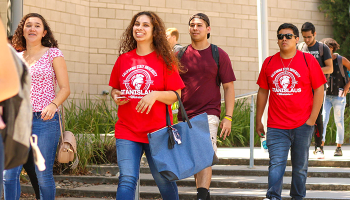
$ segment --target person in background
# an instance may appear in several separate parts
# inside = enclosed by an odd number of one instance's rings
[[[341,47],[334,39],[330,38],[325,38],[320,41],[329,47],[332,56],[333,64],[333,73],[329,75],[328,82],[329,86],[326,91],[326,95],[324,104],[323,117],[324,115],[323,124],[324,129],[323,132],[322,147],[324,146],[326,134],[327,126],[329,121],[330,111],[333,106],[334,113],[334,118],[335,124],[337,128],[336,140],[337,146],[333,156],[343,156],[341,148],[344,140],[344,115],[346,103],[346,95],[349,91],[350,83],[348,75],[346,72],[350,69],[350,63],[348,59],[335,53]]]
[[[23,167],[27,173],[30,179],[30,183],[31,183],[34,190],[35,194],[37,200],[40,199],[40,191],[38,181],[35,170],[35,165],[34,161],[33,152],[31,148],[30,149],[27,162],[24,165],[23,163]],[[11,35],[7,37],[8,41],[8,42],[12,47],[12,40],[13,36]]]
[[[18,54],[27,62],[31,76],[31,89],[30,94],[32,105],[33,113],[32,134],[38,135],[38,145],[45,160],[46,170],[40,171],[35,166],[40,192],[40,199],[49,200],[54,200],[56,191],[55,182],[53,176],[53,166],[55,158],[57,146],[60,136],[60,130],[58,110],[58,106],[62,104],[68,97],[70,93],[67,68],[62,52],[58,49],[58,45],[46,20],[40,14],[34,13],[29,13],[23,17],[18,26],[13,37],[13,45],[16,50],[21,52]],[[4,194],[5,200],[18,200],[20,197],[20,187],[19,176],[23,166],[19,166],[5,171],[3,179],[4,185]],[[56,95],[55,90],[57,82],[60,89]]]
[[[163,21],[153,12],[149,11],[145,11],[135,14],[122,37],[119,50],[120,54],[116,62],[112,71],[109,84],[112,88],[111,95],[118,106],[118,120],[115,125],[115,133],[118,165],[120,170],[119,180],[116,199],[121,200],[134,200],[136,186],[139,178],[140,160],[143,153],[147,154],[146,155],[151,172],[154,179],[164,200],[179,200],[177,185],[176,182],[169,181],[160,174],[157,170],[152,159],[147,134],[155,131],[166,126],[166,122],[165,118],[167,109],[171,112],[171,104],[178,100],[174,90],[181,96],[181,89],[184,88],[184,84],[179,75],[178,70],[179,64],[166,39],[165,28]]]
[[[333,67],[330,50],[327,46],[321,43],[316,40],[316,30],[314,25],[310,22],[305,22],[302,26],[301,31],[304,41],[297,46],[298,50],[312,54],[316,58],[320,65],[322,70],[325,75],[331,74],[333,71]],[[315,149],[314,153],[318,159],[324,159],[324,153],[322,144],[323,132],[324,128],[323,127],[323,122],[322,107],[316,121],[316,128],[314,133],[315,145]],[[326,83],[324,86],[324,90],[326,90]]]
[[[175,28],[168,28],[166,31],[166,37],[172,49],[175,53],[179,51],[182,47],[179,43],[178,45],[179,33],[179,31]]]

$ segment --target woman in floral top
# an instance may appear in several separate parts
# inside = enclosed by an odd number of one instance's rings
[[[38,145],[45,160],[46,169],[40,172],[36,166],[35,169],[37,175],[40,191],[40,199],[51,200],[55,199],[55,184],[53,176],[53,166],[55,158],[57,146],[60,136],[60,129],[58,112],[58,106],[62,104],[68,97],[70,92],[67,69],[65,61],[62,53],[58,48],[57,42],[54,38],[50,28],[45,20],[40,14],[34,13],[30,13],[23,17],[13,37],[13,46],[17,51],[21,51],[20,56],[27,62],[32,81],[30,94],[33,112],[32,134],[38,135]],[[19,199],[20,195],[20,190],[19,175],[23,166],[4,171],[4,196],[6,200]],[[59,90],[55,95],[55,89],[58,82]]]

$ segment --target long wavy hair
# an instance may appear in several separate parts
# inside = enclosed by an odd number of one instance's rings
[[[23,35],[23,29],[25,25],[26,20],[31,17],[35,17],[40,18],[42,22],[44,27],[44,32],[45,30],[47,31],[46,35],[42,38],[41,43],[43,46],[53,48],[51,47],[55,47],[58,48],[58,44],[54,37],[52,32],[47,22],[44,18],[44,17],[37,13],[30,13],[26,15],[25,15],[20,22],[13,36],[12,43],[13,43],[13,47],[18,51],[22,51],[26,50],[26,41]]]
[[[179,71],[181,66],[178,60],[172,50],[166,38],[166,31],[164,23],[158,15],[151,11],[143,11],[134,15],[129,25],[123,34],[121,38],[120,46],[119,51],[119,55],[126,53],[136,48],[137,48],[137,42],[133,36],[133,27],[137,18],[142,15],[148,16],[151,20],[153,27],[152,36],[153,34],[153,46],[157,55],[157,56],[161,56],[165,63],[168,69],[171,71],[174,69],[174,65]]]

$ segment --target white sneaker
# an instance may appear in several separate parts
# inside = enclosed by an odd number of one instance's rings
[[[323,152],[322,152],[321,148],[317,147],[316,151],[315,152],[316,158],[319,159],[324,159],[325,157]]]

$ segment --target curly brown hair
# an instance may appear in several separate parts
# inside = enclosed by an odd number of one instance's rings
[[[319,42],[321,42],[325,44],[330,48],[333,48],[333,53],[340,49],[340,45],[332,38],[324,38]]]
[[[47,22],[42,15],[41,15],[37,13],[29,13],[22,18],[13,36],[12,43],[13,41],[13,47],[18,51],[22,51],[26,50],[26,41],[23,35],[23,30],[26,20],[31,17],[35,17],[40,18],[44,26],[44,30],[48,31],[47,32],[46,35],[42,38],[41,43],[43,46],[53,48],[53,47],[58,48],[58,44],[54,37],[52,32]]]
[[[136,21],[139,16],[144,15],[148,16],[151,20],[153,27],[152,36],[153,34],[153,45],[155,49],[157,56],[161,56],[165,63],[168,69],[171,71],[174,69],[174,65],[179,71],[181,66],[178,60],[172,50],[166,38],[166,31],[164,23],[158,15],[151,11],[143,11],[134,15],[129,25],[123,34],[121,38],[120,46],[119,51],[119,55],[126,53],[136,48],[137,48],[137,43],[133,35],[133,27]]]

